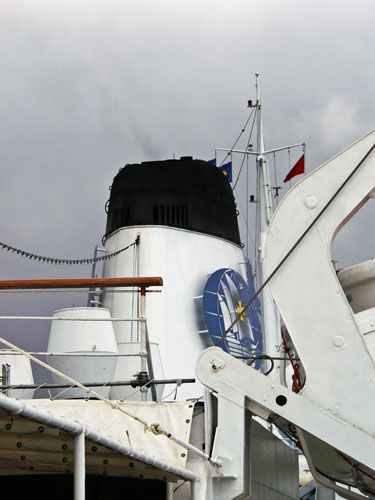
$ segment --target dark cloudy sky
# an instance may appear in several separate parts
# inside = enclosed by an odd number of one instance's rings
[[[125,163],[190,155],[205,159],[214,157],[214,147],[229,147],[248,117],[247,100],[254,97],[254,72],[260,71],[267,147],[279,146],[303,141],[307,143],[307,169],[312,170],[375,126],[375,83],[374,34],[375,3],[371,0],[343,1],[333,0],[234,1],[212,0],[63,0],[0,0],[0,149],[1,181],[0,188],[0,240],[35,253],[65,258],[83,258],[91,256],[105,229],[104,208],[112,178]],[[342,267],[373,257],[375,253],[374,219],[375,205],[373,200],[340,235],[334,249]],[[89,276],[90,268],[73,269],[37,264],[0,252],[0,274],[2,278]],[[50,313],[56,308],[78,302],[75,298],[57,298],[45,302],[1,296],[0,312],[29,314]],[[26,346],[35,337],[46,335],[46,326],[0,324],[2,334]],[[289,164],[285,155],[277,160],[279,180],[284,177]]]

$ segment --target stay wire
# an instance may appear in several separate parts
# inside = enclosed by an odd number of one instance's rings
[[[302,241],[336,198],[338,195],[359,169],[375,148],[375,143],[365,155],[328,201],[319,213],[310,224],[275,268],[263,283],[255,294],[236,317],[229,327],[226,330],[220,339],[215,344],[217,347],[222,342],[231,331],[232,329],[238,322],[246,311],[254,302],[289,257],[299,245]]]
[[[237,196],[236,198],[239,204],[241,211],[240,209],[240,213],[244,220],[246,226],[247,234],[247,246],[248,244],[248,240],[250,237],[250,239],[254,252],[256,251],[256,247],[252,236],[249,228],[248,221],[246,221],[245,212],[243,209],[243,207],[239,197],[237,189],[236,188]],[[247,253],[247,258],[248,256],[248,251]]]
[[[249,260],[249,252],[248,248],[249,242],[249,159],[247,154],[246,157],[246,164],[247,162],[246,169],[246,226],[247,230],[246,235],[246,252],[247,260]]]
[[[274,204],[273,202],[274,209],[278,206],[279,194],[279,190],[282,188],[278,186],[277,170],[276,165],[276,155],[274,151],[273,154],[273,159],[274,173],[275,191],[274,200]]]
[[[248,124],[254,112],[255,108],[253,108],[250,113],[248,118],[247,118],[246,122],[237,138],[230,149],[227,154],[222,161],[219,166],[219,168],[220,168],[231,154],[233,149],[234,149],[240,139],[242,135],[245,131]]]
[[[138,277],[138,275],[136,271],[137,267],[137,259],[138,245],[134,247],[133,252],[133,266],[132,275]],[[135,294],[132,294],[131,311],[131,317],[136,317],[134,316],[135,302]],[[130,333],[131,341],[134,341],[133,334],[134,336],[134,322],[132,322],[131,325],[131,331]],[[137,316],[138,318],[138,312],[137,314],[136,318]],[[137,341],[138,339],[139,338],[135,339]]]
[[[237,176],[236,180],[232,189],[233,190],[235,189],[239,180],[243,167],[245,161],[245,157],[246,159],[248,155],[245,153],[244,153],[242,161],[239,172]],[[255,123],[256,116],[256,112],[254,115],[254,116],[250,132],[248,140],[246,146],[246,151],[248,147],[249,146]],[[234,147],[233,145],[232,150]],[[250,116],[249,119],[251,116],[250,114]]]
[[[278,181],[277,177],[276,160],[276,154],[277,153],[273,152],[273,159],[274,173],[275,185],[277,186]]]

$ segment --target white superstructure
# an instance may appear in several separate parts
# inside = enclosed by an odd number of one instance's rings
[[[244,256],[240,246],[218,237],[183,229],[161,226],[140,226],[119,229],[108,238],[105,245],[106,250],[111,253],[129,245],[139,236],[139,243],[133,256],[125,252],[105,264],[104,275],[108,277],[131,276],[134,272],[134,266],[139,276],[162,276],[164,281],[162,293],[148,293],[146,314],[149,339],[154,348],[151,352],[155,378],[191,378],[195,376],[195,362],[200,353],[212,344],[203,321],[202,304],[202,293],[208,277],[219,268],[230,267],[245,276]],[[113,317],[135,317],[139,308],[137,296],[127,293],[105,295],[103,305],[110,310]],[[116,323],[114,326],[119,353],[130,352],[133,342],[137,346],[140,339],[137,323]],[[140,369],[140,358],[119,358],[115,374],[115,380],[130,380]],[[179,388],[179,398],[194,398],[203,396],[203,388],[198,384],[189,384]],[[116,388],[116,393],[121,397],[133,391],[130,389]]]

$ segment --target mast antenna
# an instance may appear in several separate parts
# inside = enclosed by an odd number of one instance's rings
[[[259,284],[263,283],[266,279],[264,268],[264,252],[266,237],[272,214],[272,191],[270,181],[269,165],[265,154],[263,133],[262,112],[259,79],[259,72],[255,73],[257,125],[257,187],[258,189],[257,198],[259,202],[259,227],[258,225],[260,247],[259,248]],[[262,319],[265,353],[271,357],[279,357],[278,349],[281,342],[280,335],[280,316],[268,286],[262,291]],[[275,370],[269,377],[278,380],[279,374],[279,362],[275,364]]]

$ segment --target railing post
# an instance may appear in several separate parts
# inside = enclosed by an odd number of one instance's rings
[[[85,436],[84,431],[75,436],[74,443],[74,500],[85,500]]]
[[[2,364],[2,385],[9,386],[10,384],[10,374],[11,366],[8,364]],[[5,391],[5,395],[9,397],[10,391],[11,390],[7,389]]]
[[[146,287],[142,286],[140,292],[140,341],[141,347],[140,351],[141,363],[141,368],[140,372],[141,378],[145,377],[148,371],[147,368],[147,349],[146,316]],[[146,401],[147,397],[147,391],[141,391],[141,399]]]

